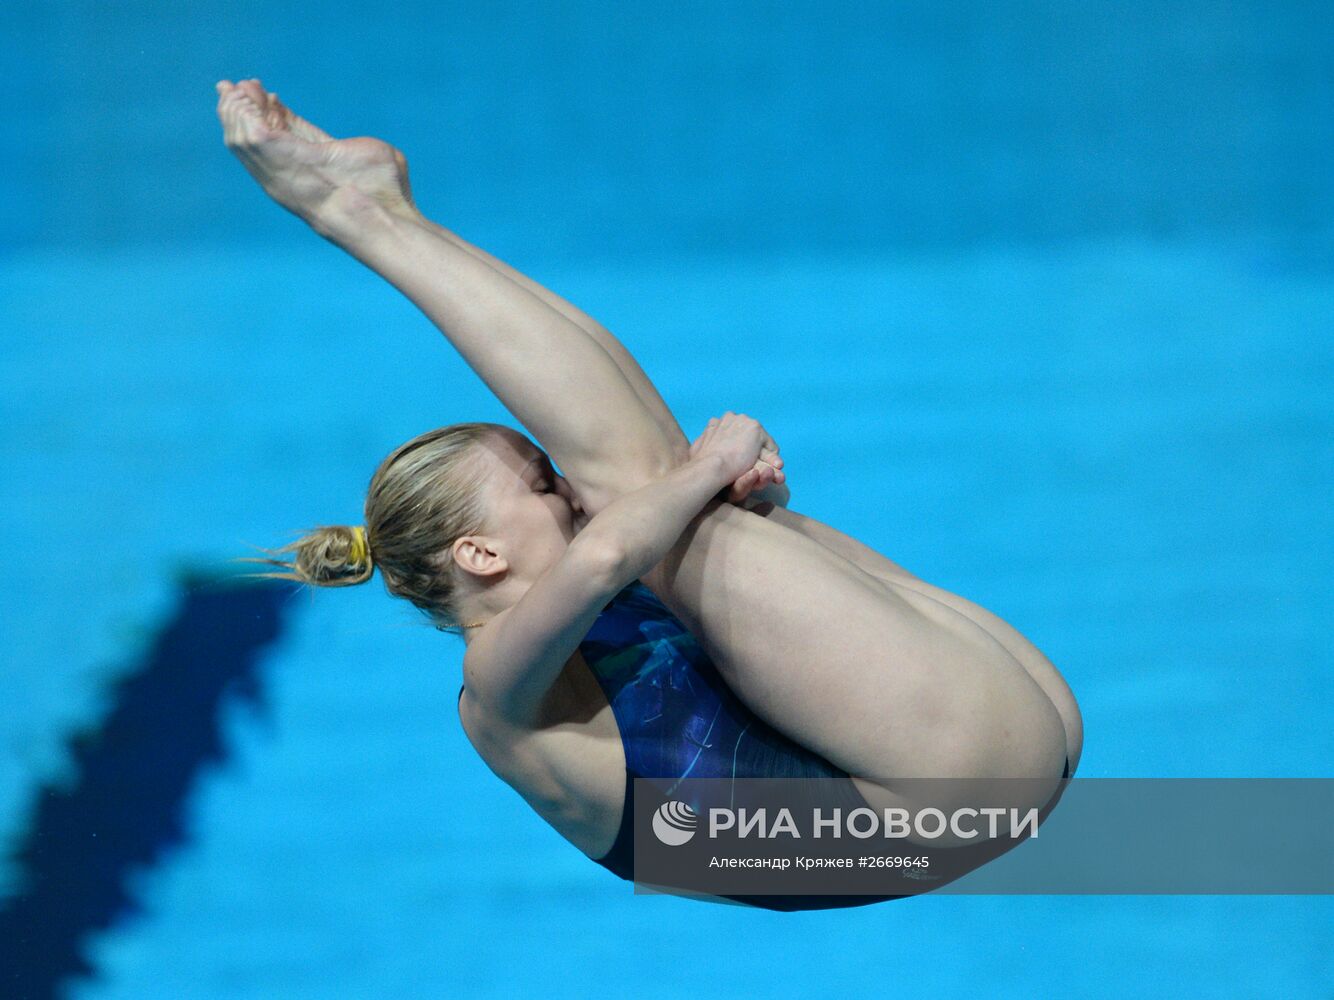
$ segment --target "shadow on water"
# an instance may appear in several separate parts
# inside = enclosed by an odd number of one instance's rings
[[[130,665],[108,693],[106,714],[97,725],[74,736],[68,744],[73,780],[36,791],[26,832],[19,837],[13,852],[19,874],[17,894],[0,904],[0,996],[19,998],[53,998],[71,978],[94,973],[84,951],[90,936],[139,911],[129,885],[135,875],[163,861],[170,849],[186,841],[186,801],[206,765],[228,755],[222,731],[223,708],[235,703],[262,705],[263,691],[257,669],[266,650],[281,634],[293,589],[288,586],[195,578],[184,581],[178,607],[139,662]]]

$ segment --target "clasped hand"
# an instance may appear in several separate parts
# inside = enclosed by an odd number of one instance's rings
[[[710,420],[704,430],[690,446],[690,458],[712,455],[720,456],[732,482],[727,488],[726,499],[733,503],[740,503],[750,496],[771,486],[782,486],[786,479],[778,446],[771,436],[759,422],[743,414],[728,413]]]

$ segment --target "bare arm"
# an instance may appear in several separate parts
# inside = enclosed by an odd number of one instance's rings
[[[538,718],[544,698],[600,611],[612,596],[658,564],[708,502],[752,464],[762,442],[757,424],[747,418],[730,416],[717,427],[708,445],[693,458],[664,477],[610,503],[576,537],[558,563],[535,582],[514,606],[494,617],[469,648],[464,668],[469,687],[498,714],[516,724],[530,724]]]

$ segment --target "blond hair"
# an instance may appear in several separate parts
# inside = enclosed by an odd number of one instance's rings
[[[474,445],[502,429],[487,423],[463,423],[429,431],[401,445],[382,461],[370,480],[365,506],[365,528],[339,525],[319,527],[284,547],[267,551],[267,558],[252,560],[280,567],[281,572],[259,574],[264,577],[294,580],[311,585],[339,587],[365,583],[378,567],[389,592],[412,602],[443,629],[459,628],[453,608],[456,582],[451,549],[457,538],[482,531],[484,513],[478,488],[482,478],[473,453]]]

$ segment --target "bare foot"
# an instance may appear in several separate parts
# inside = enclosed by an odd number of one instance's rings
[[[291,111],[274,94],[265,90],[257,79],[238,82],[221,81],[215,86],[219,95],[217,113],[223,126],[225,143],[273,199],[328,236],[339,222],[376,203],[394,214],[417,218],[412,200],[405,158],[398,150],[377,138],[336,139]]]

